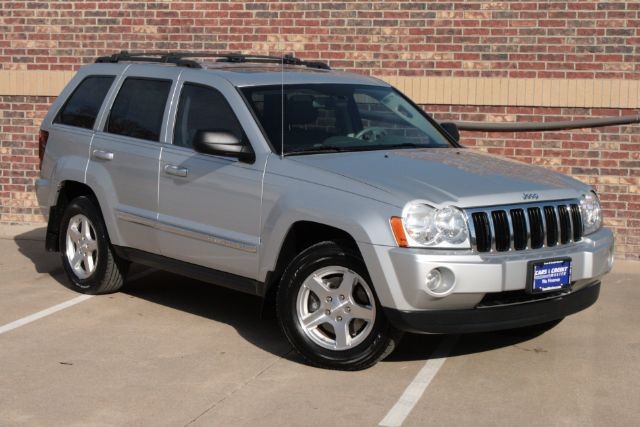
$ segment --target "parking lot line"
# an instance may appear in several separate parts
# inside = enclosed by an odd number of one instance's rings
[[[0,334],[2,334],[18,328],[55,313],[80,303],[93,297],[93,295],[81,295],[79,296],[67,301],[48,308],[4,325],[0,327]]]
[[[57,312],[73,306],[93,297],[95,295],[88,295],[84,294],[67,301],[32,314],[4,325],[0,326],[0,335],[28,324]],[[137,280],[152,273],[157,270],[148,268],[138,273],[133,275],[126,280],[130,283]]]
[[[458,338],[457,336],[449,336],[444,338],[412,381],[407,387],[402,395],[396,403],[390,410],[379,424],[380,426],[389,427],[396,427],[401,426],[404,421],[422,396],[427,388],[442,366]]]

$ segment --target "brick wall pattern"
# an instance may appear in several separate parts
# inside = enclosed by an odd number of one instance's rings
[[[325,59],[335,68],[380,76],[441,76],[494,78],[611,79],[634,81],[640,80],[640,2],[634,0],[610,1],[575,0],[561,1],[283,1],[73,1],[0,1],[0,73],[9,70],[74,70],[98,56],[120,50],[242,51],[262,54],[292,52],[306,59]],[[616,231],[618,257],[640,260],[640,125],[544,133],[493,133],[463,132],[463,142],[473,148],[562,171],[594,186],[600,193],[605,210],[606,223]],[[37,173],[37,134],[39,123],[54,98],[45,96],[7,96],[0,93],[0,221],[7,223],[41,222],[45,214],[37,205],[32,189]],[[425,109],[439,119],[481,121],[545,121],[638,114],[635,109],[558,108],[530,106],[478,105],[424,105]]]

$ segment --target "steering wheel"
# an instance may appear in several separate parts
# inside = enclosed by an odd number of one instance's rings
[[[369,141],[376,141],[383,138],[387,135],[387,131],[381,127],[367,127],[358,132],[354,137],[362,140]]]

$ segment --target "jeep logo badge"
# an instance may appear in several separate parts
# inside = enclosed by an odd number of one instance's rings
[[[539,196],[538,193],[523,193],[523,200],[538,200]]]

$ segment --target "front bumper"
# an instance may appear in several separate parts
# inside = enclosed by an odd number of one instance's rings
[[[404,331],[418,333],[466,333],[490,331],[515,328],[539,324],[550,321],[557,320],[585,309],[595,303],[598,298],[600,289],[600,281],[594,281],[577,290],[544,299],[513,304],[478,307],[472,309],[452,310],[403,311],[385,308],[385,313],[390,322],[397,328]]]
[[[361,250],[365,260],[372,260],[366,263],[382,307],[403,311],[434,311],[474,309],[488,295],[524,290],[526,286],[529,262],[558,258],[571,258],[572,291],[577,291],[597,280],[612,268],[614,245],[613,235],[610,230],[603,228],[592,234],[584,237],[581,241],[561,246],[532,250],[485,253],[478,253],[467,251],[416,249],[371,245],[362,245]],[[435,297],[426,291],[426,277],[433,268],[443,268],[452,272],[455,278],[455,285],[451,293],[444,297]]]

